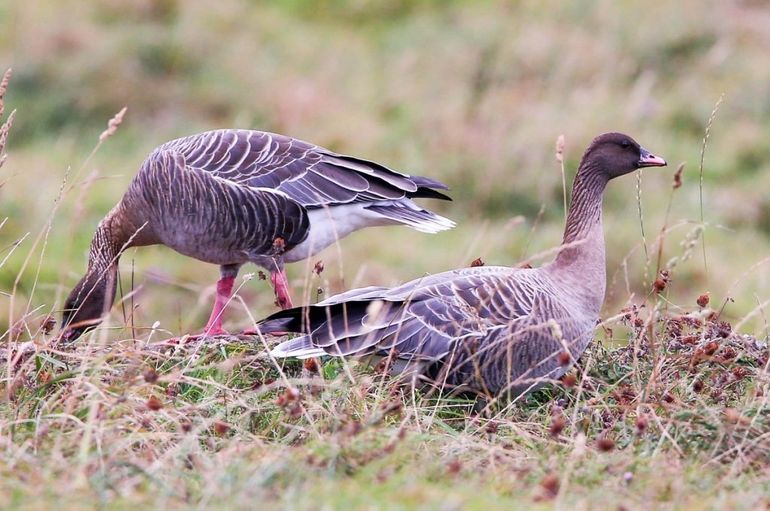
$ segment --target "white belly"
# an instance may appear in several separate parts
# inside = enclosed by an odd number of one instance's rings
[[[306,259],[353,232],[364,227],[392,225],[400,223],[363,208],[363,204],[351,204],[311,210],[308,213],[310,228],[308,237],[301,243],[284,254],[284,260],[289,263]]]

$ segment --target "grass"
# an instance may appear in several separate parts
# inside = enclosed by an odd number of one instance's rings
[[[768,84],[766,11],[756,3],[685,2],[566,4],[408,1],[323,2],[313,11],[297,2],[186,4],[168,1],[24,2],[0,7],[0,18],[14,21],[0,36],[0,57],[16,69],[5,98],[6,114],[17,108],[0,177],[0,331],[2,347],[0,506],[4,509],[179,508],[347,508],[382,509],[594,508],[754,509],[768,504],[768,409],[767,344],[768,257]],[[293,362],[279,368],[266,358],[262,341],[233,338],[179,347],[165,346],[162,339],[200,328],[207,316],[218,270],[158,248],[130,251],[121,262],[121,300],[104,327],[71,346],[56,346],[48,323],[85,267],[85,255],[95,223],[113,206],[148,150],[172,137],[222,125],[276,130],[450,183],[455,203],[430,205],[458,222],[458,229],[431,237],[397,228],[357,233],[319,256],[327,267],[321,275],[311,273],[315,260],[289,268],[295,294],[313,300],[356,285],[390,284],[482,259],[488,264],[513,264],[552,247],[561,236],[564,173],[573,173],[582,148],[597,132],[621,128],[672,164],[667,169],[612,183],[605,201],[609,283],[602,328],[576,370],[555,386],[481,412],[466,400],[438,400],[394,385],[370,369],[326,360],[315,377]],[[273,309],[269,286],[248,277],[227,313],[228,327],[245,327]],[[127,105],[126,116],[109,138],[99,141],[106,122]],[[554,156],[554,142],[565,134],[560,160]],[[708,268],[700,256],[705,232]],[[709,115],[723,92],[718,118]],[[671,186],[681,162],[681,186]]]

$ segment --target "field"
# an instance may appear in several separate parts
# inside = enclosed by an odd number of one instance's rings
[[[246,1],[102,0],[91,2],[30,0],[0,4],[0,72],[13,67],[0,123],[15,111],[0,172],[0,393],[0,505],[3,509],[180,508],[393,509],[641,509],[755,509],[770,505],[767,314],[770,292],[770,65],[770,9],[759,1],[537,2],[396,0]],[[168,139],[222,126],[275,131],[450,184],[453,202],[424,204],[459,223],[453,231],[428,236],[402,228],[369,229],[288,270],[294,296],[306,303],[360,285],[390,285],[483,259],[486,264],[543,263],[562,237],[564,191],[555,140],[564,135],[567,186],[587,143],[601,131],[625,131],[670,163],[610,183],[604,205],[609,290],[595,342],[566,381],[513,403],[495,403],[482,410],[461,399],[440,399],[399,387],[367,367],[326,360],[316,376],[292,362],[278,369],[264,354],[274,339],[233,338],[169,347],[162,340],[196,331],[207,321],[218,269],[159,247],[131,249],[122,257],[119,299],[105,325],[71,345],[54,344],[62,302],[84,271],[93,228],[116,202],[150,150]],[[270,288],[250,266],[242,274],[237,297],[229,306],[225,325],[236,332],[276,309]],[[108,122],[125,106],[122,124],[100,139]],[[662,268],[671,278],[659,293],[652,286]],[[317,259],[326,267],[319,276],[312,271]],[[673,176],[682,164],[681,187]]]

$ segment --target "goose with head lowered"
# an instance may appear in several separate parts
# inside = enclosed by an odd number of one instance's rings
[[[576,175],[563,240],[555,260],[539,268],[481,267],[465,268],[420,278],[394,288],[370,287],[348,291],[311,306],[280,311],[257,323],[261,333],[297,332],[303,334],[280,344],[271,351],[272,356],[305,358],[326,355],[382,358],[391,372],[409,376],[409,380],[423,379],[446,388],[473,392],[487,396],[516,396],[562,376],[581,355],[592,338],[604,299],[606,282],[605,247],[602,225],[602,196],[608,181],[643,167],[665,166],[666,162],[643,148],[629,136],[619,133],[606,133],[594,139],[583,156]]]
[[[340,154],[290,137],[259,131],[227,129],[201,133],[162,144],[149,155],[120,201],[98,225],[91,244],[86,273],[64,303],[62,339],[71,340],[98,324],[112,306],[116,290],[118,261],[123,251],[132,246],[163,244],[185,255],[220,266],[221,277],[217,284],[215,302],[204,335],[222,334],[222,312],[232,293],[235,278],[242,264],[250,262],[269,270],[279,306],[292,307],[283,264],[306,259],[350,233],[367,226],[404,225],[429,234],[452,228],[455,223],[417,205],[412,198],[451,199],[439,191],[448,187],[432,179],[400,173],[373,162]]]

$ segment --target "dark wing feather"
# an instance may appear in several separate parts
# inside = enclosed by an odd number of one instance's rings
[[[324,349],[333,354],[338,354],[336,348],[342,341],[346,343],[338,352],[346,354],[363,354],[373,351],[399,350],[399,356],[406,358],[447,352],[450,344],[462,338],[484,336],[491,329],[529,313],[528,302],[511,295],[505,284],[517,271],[509,268],[484,267],[458,270],[419,279],[391,289],[374,287],[347,292],[310,307],[293,309],[276,313],[262,322],[260,328],[265,332],[287,330],[309,335],[313,345]],[[497,294],[508,295],[509,300],[498,300]],[[364,353],[357,353],[354,346],[358,346]]]
[[[374,162],[335,153],[309,143],[277,134],[246,130],[215,130],[171,141],[161,146],[160,151],[171,150],[183,156],[189,166],[241,185],[279,190],[307,208],[319,207],[363,201],[378,201],[417,197],[424,197],[451,200],[435,189],[447,189],[446,185],[432,179],[396,172]]]

